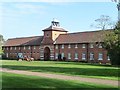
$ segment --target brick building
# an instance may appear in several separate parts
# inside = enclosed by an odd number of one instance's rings
[[[79,61],[94,62],[99,63],[97,62],[105,63],[109,63],[110,61],[109,57],[107,56],[107,52],[102,46],[103,41],[105,34],[105,32],[110,32],[110,30],[102,31],[103,30],[95,31],[82,32],[72,33],[67,33],[69,32],[60,27],[60,25],[59,21],[55,20],[54,19],[51,23],[50,27],[47,28],[41,31],[45,32],[43,36],[40,36],[26,37],[18,38],[8,39],[3,47],[4,53],[5,53],[5,57],[11,59],[17,59],[18,54],[20,53],[24,56],[36,58],[34,59],[39,60],[53,60],[64,59],[68,61]]]

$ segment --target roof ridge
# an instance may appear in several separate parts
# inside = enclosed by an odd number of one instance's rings
[[[16,39],[20,39],[29,38],[40,37],[44,37],[42,36],[31,36],[27,37],[22,37],[10,38],[8,40]]]
[[[90,33],[95,32],[108,31],[113,29],[108,29],[106,30],[101,30],[89,31],[85,31],[79,32],[67,33],[69,34],[73,34],[86,33]]]

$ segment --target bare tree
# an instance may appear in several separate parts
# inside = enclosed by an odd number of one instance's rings
[[[95,24],[90,25],[93,27],[98,28],[99,28],[103,30],[107,29],[111,29],[114,28],[115,24],[116,23],[112,22],[110,17],[105,15],[101,15],[100,18],[99,18],[95,20]]]

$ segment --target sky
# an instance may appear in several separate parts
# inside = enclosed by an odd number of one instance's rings
[[[40,1],[34,0],[34,1],[32,0],[25,2],[22,0],[19,2],[12,0],[6,1],[8,0],[0,2],[0,34],[2,34],[6,40],[9,38],[23,37],[36,36],[43,36],[43,32],[42,30],[50,26],[52,21],[54,17],[55,18],[60,21],[60,26],[62,27],[70,33],[76,32],[91,31],[97,30],[97,28],[94,28],[90,26],[92,24],[96,22],[94,20],[99,18],[101,15],[105,15],[110,16],[113,22],[116,22],[118,18],[118,14],[115,2],[111,2],[111,0],[107,1],[94,2],[96,1],[94,0],[91,1],[87,0],[90,2],[80,1],[68,1],[64,2],[65,0],[61,2],[56,2],[53,0],[52,2],[48,2],[48,0]],[[100,0],[96,0],[98,1]]]

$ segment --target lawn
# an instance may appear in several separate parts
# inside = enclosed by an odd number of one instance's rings
[[[82,82],[78,81],[62,80],[54,79],[46,78],[35,76],[31,76],[27,75],[17,74],[7,73],[3,72],[2,75],[2,87],[3,89],[1,90],[7,90],[4,88],[10,88],[8,89],[12,88],[16,89],[15,88],[27,88],[25,89],[30,88],[30,89],[33,88],[50,88],[54,89],[61,88],[67,88],[69,89],[72,88],[70,89],[75,88],[112,88],[112,90],[117,89],[117,87],[109,86],[110,85],[97,84]],[[20,89],[22,90],[24,89]]]
[[[29,62],[25,61],[7,60],[0,60],[1,63],[3,68],[7,68],[15,70],[24,70],[36,72],[40,72],[51,73],[59,74],[72,75],[72,76],[74,75],[83,77],[87,77],[98,78],[107,79],[118,80],[118,69],[119,71],[118,67],[113,67],[109,65],[96,65],[83,63],[75,62],[66,62],[50,61],[33,61]]]

